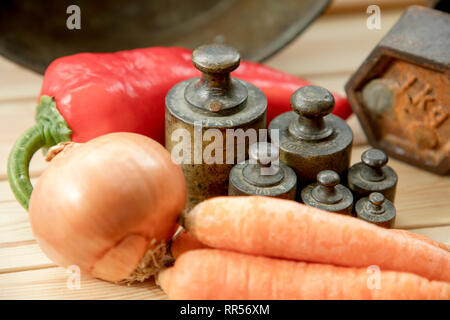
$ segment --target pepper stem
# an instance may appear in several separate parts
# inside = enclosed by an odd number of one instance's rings
[[[41,98],[37,108],[36,119],[36,124],[21,135],[11,150],[8,161],[8,179],[12,190],[19,203],[28,211],[29,202],[33,188],[29,175],[29,165],[33,156],[39,149],[44,148],[44,153],[52,146],[65,141],[70,141],[72,132],[63,118],[57,109],[54,99],[48,96],[43,95]]]

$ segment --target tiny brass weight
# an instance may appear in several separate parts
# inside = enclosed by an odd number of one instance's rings
[[[366,221],[377,225],[386,228],[391,228],[394,224],[396,216],[396,210],[392,202],[386,199],[382,193],[374,192],[369,195],[369,197],[365,197],[359,200],[358,201],[355,206],[357,217]]]
[[[195,67],[202,72],[201,77],[185,80],[175,85],[168,93],[166,97],[165,130],[165,141],[167,149],[180,165],[185,175],[187,190],[187,210],[191,209],[196,204],[210,197],[227,195],[229,174],[233,165],[246,159],[248,152],[245,133],[257,135],[258,129],[264,129],[266,125],[266,119],[267,99],[261,90],[248,82],[231,78],[230,73],[240,65],[240,55],[234,48],[222,45],[204,45],[193,51],[192,60]]]
[[[346,122],[337,116],[330,114],[334,107],[334,98],[328,90],[315,86],[306,86],[297,90],[291,97],[291,104],[293,111],[284,113],[273,119],[269,126],[269,132],[272,142],[275,140],[273,130],[278,130],[279,138],[280,160],[293,168],[298,177],[298,184],[306,185],[316,181],[317,174],[323,170],[330,169],[345,177],[350,162],[353,134]]]
[[[393,169],[386,165],[388,158],[384,152],[378,149],[373,148],[363,152],[361,156],[361,162],[353,165],[349,170],[348,175],[348,185],[353,194],[356,202],[360,198],[368,196],[371,192],[378,192],[383,194],[385,198],[394,203],[397,183],[398,179],[397,175]]]
[[[353,196],[350,190],[343,185],[339,184],[340,178],[338,174],[331,170],[323,170],[317,176],[317,183],[310,184],[302,190],[301,197],[304,204],[332,212],[351,215],[353,207]]]
[[[250,145],[249,154],[250,159],[238,164],[233,167],[230,173],[229,184],[229,196],[246,195],[261,195],[293,200],[295,199],[296,192],[297,178],[295,173],[291,168],[284,164],[279,162],[279,152],[277,147],[271,143],[261,142]]]

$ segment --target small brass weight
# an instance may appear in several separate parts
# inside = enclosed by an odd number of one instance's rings
[[[385,198],[394,203],[398,178],[395,172],[391,167],[387,166],[388,158],[384,152],[378,149],[373,148],[365,151],[361,156],[361,162],[355,164],[348,170],[348,184],[354,195],[356,201],[363,197],[367,196],[373,192],[378,192],[383,194]]]
[[[284,113],[275,118],[269,125],[269,131],[272,141],[274,140],[273,131],[278,129],[279,135],[280,160],[294,169],[298,177],[298,184],[303,186],[316,181],[317,174],[323,170],[333,170],[340,176],[344,177],[349,167],[353,135],[351,130],[345,121],[334,115],[330,114],[334,107],[334,98],[328,90],[315,86],[305,86],[294,92],[291,98],[291,104],[293,111]]]
[[[373,192],[367,197],[361,198],[355,205],[357,217],[366,221],[380,226],[386,228],[390,228],[394,226],[396,215],[396,210],[392,202],[385,198],[384,195],[378,192]]]
[[[248,82],[231,78],[230,73],[240,65],[240,55],[234,48],[222,45],[205,45],[196,49],[192,55],[192,61],[195,67],[202,72],[201,77],[183,81],[175,85],[168,93],[166,97],[166,133],[165,140],[167,149],[181,166],[185,176],[187,188],[187,210],[191,209],[194,205],[210,197],[228,195],[228,181],[230,170],[240,159],[244,161],[248,153],[248,147],[244,133],[253,128],[257,134],[258,129],[264,129],[266,125],[266,119],[267,99],[261,90]]]
[[[271,143],[263,142],[259,142],[250,146],[249,153],[250,160],[247,160],[234,166],[230,173],[229,196],[246,195],[261,195],[293,200],[295,199],[297,178],[295,173],[291,168],[284,164],[279,162],[279,152],[277,147]]]
[[[302,190],[301,195],[302,200],[306,205],[332,212],[351,215],[353,206],[353,196],[350,190],[343,185],[339,184],[340,178],[338,174],[331,170],[323,170],[317,174],[317,183],[310,184]]]

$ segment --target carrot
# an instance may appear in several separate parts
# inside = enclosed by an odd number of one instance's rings
[[[171,299],[333,299],[450,299],[450,283],[434,281],[409,273],[389,271],[369,272],[364,268],[350,268],[321,264],[316,264],[254,256],[232,252],[213,249],[204,249],[186,252],[176,260],[175,265],[160,272],[157,279],[159,284]]]
[[[176,259],[185,252],[197,249],[206,248],[208,247],[202,243],[198,240],[190,233],[183,229],[176,236],[172,241],[170,246],[170,250],[172,257]]]
[[[391,231],[396,233],[406,235],[404,236],[412,237],[419,240],[424,241],[430,244],[445,250],[448,251],[450,251],[450,249],[447,245],[431,239],[427,237],[401,229],[390,229]]]
[[[185,228],[204,244],[211,247],[258,255],[354,267],[366,267],[370,265],[376,265],[383,270],[410,272],[434,280],[450,281],[450,253],[426,242],[399,234],[352,217],[331,213],[303,205],[293,201],[257,196],[249,197],[222,197],[210,199],[199,204],[184,217]]]

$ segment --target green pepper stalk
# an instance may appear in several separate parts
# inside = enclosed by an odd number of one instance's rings
[[[45,154],[49,148],[61,142],[70,141],[72,132],[64,119],[58,111],[54,99],[43,94],[37,107],[36,120],[36,124],[24,132],[16,142],[11,151],[9,156],[7,169],[10,186],[19,203],[28,211],[29,202],[33,188],[29,175],[29,165],[33,155],[42,147]]]

